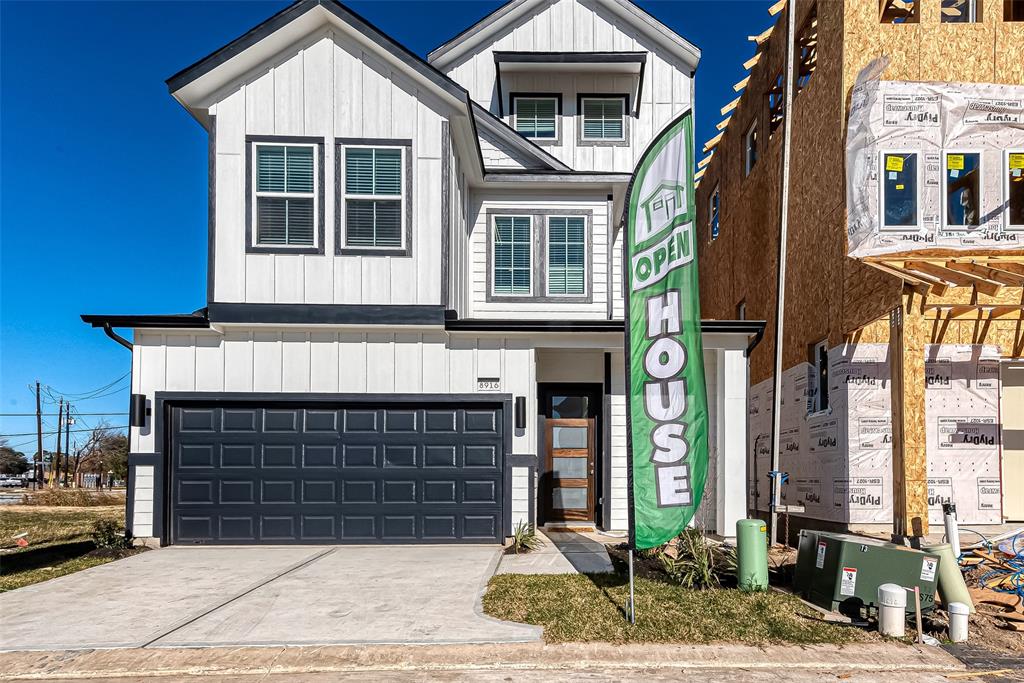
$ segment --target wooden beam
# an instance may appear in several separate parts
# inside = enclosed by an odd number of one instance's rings
[[[698,162],[698,168],[703,168],[709,164],[714,155],[713,153],[709,154]]]
[[[720,112],[723,116],[727,114],[736,108],[740,101],[741,97],[738,97],[721,108]]]
[[[943,265],[925,261],[907,261],[905,267],[935,276],[961,286],[973,286],[980,292],[992,296],[998,296],[1003,286],[999,283],[966,272],[951,270]]]
[[[722,138],[724,133],[720,133],[714,137],[706,142],[703,147],[703,151],[706,153],[710,151],[715,148]]]
[[[743,90],[747,85],[751,76],[749,74],[738,82],[732,86],[735,92],[739,92]]]
[[[971,262],[962,262],[953,260],[946,263],[945,267],[950,269],[972,274],[984,279],[996,282],[1005,286],[1024,286],[1024,276]]]
[[[706,169],[701,169],[696,172],[694,177],[695,181],[698,181],[704,176]]]
[[[743,67],[748,70],[749,70],[759,62],[762,52],[758,51],[749,59],[743,63]]]
[[[780,0],[770,7],[769,7],[768,11],[771,16],[775,16],[780,13],[786,4],[786,0]]]
[[[731,116],[726,118],[720,122],[716,124],[716,128],[721,131],[723,131],[727,128],[732,117]]]
[[[998,318],[1001,319],[1020,320],[1024,319],[1024,306],[1010,305],[1000,305],[998,306],[992,306],[989,310],[989,318],[994,319]]]
[[[880,263],[889,267],[901,274],[909,275],[911,277],[919,279],[927,283],[932,287],[933,293],[937,296],[944,296],[950,287],[955,285],[937,277],[912,270],[907,270],[902,263],[877,262],[867,261],[872,265],[877,265]]]
[[[761,33],[755,36],[748,36],[748,40],[754,42],[758,45],[761,45],[767,41],[771,35],[774,28],[774,24]]]
[[[901,279],[916,290],[923,296],[929,294],[932,288],[932,284],[920,276],[911,275],[904,271],[898,270],[880,262],[867,262],[871,267]]]

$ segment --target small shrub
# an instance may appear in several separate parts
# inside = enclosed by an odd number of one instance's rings
[[[116,493],[77,488],[44,488],[22,496],[24,505],[71,507],[111,506],[124,505],[125,501],[125,496],[123,492]]]
[[[93,524],[92,539],[98,548],[103,548],[118,549],[131,547],[131,542],[122,525],[119,521],[112,519],[100,519]]]
[[[543,545],[543,542],[537,534],[533,525],[520,521],[513,531],[511,548],[515,554],[530,552],[539,548]]]
[[[706,589],[719,587],[722,583],[720,575],[733,571],[735,567],[735,550],[722,550],[707,542],[701,530],[694,528],[688,528],[667,547],[660,557],[662,567],[671,581],[689,589]]]

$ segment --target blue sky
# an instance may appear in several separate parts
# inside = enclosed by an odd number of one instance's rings
[[[288,4],[284,2],[22,2],[0,1],[0,413],[29,413],[36,407],[28,386],[38,379],[59,393],[83,397],[125,375],[130,370],[130,353],[78,319],[81,313],[186,313],[205,305],[207,207],[206,134],[167,93],[164,79],[232,40]],[[730,86],[743,76],[741,63],[754,52],[747,38],[770,25],[769,0],[639,0],[638,4],[703,50],[696,100],[698,143],[714,135],[719,107],[735,96]],[[378,0],[350,2],[352,8],[417,54],[425,54],[501,4],[491,0],[408,2]],[[79,413],[125,412],[128,392],[125,380],[94,397],[75,400]],[[34,417],[0,416],[0,435],[35,431]],[[9,438],[29,454],[35,450],[32,436]],[[77,428],[92,426],[101,416],[85,416]],[[124,415],[109,415],[110,425],[126,425]],[[43,412],[56,413],[56,406],[46,405]]]

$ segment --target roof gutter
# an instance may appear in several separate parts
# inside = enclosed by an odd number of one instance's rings
[[[103,325],[102,329],[107,336],[124,347],[131,351],[133,350],[133,344],[123,337],[117,334],[113,329],[110,323],[106,321]]]
[[[749,358],[755,348],[756,348],[763,338],[765,330],[765,326],[763,323],[759,328],[746,348],[744,352],[744,357]]]

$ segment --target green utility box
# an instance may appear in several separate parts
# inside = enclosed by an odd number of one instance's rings
[[[939,556],[874,539],[847,534],[801,530],[794,580],[794,587],[802,597],[823,608],[853,616],[861,616],[862,611],[877,609],[877,589],[881,584],[894,583],[907,588],[919,587],[922,611],[933,608],[938,578]],[[914,612],[914,597],[908,594],[907,611]]]

